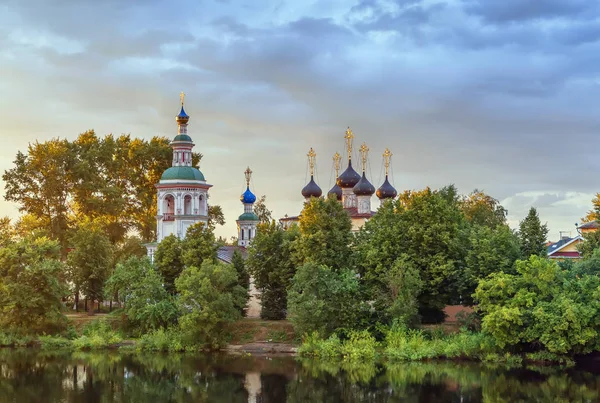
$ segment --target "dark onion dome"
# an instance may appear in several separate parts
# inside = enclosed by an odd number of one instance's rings
[[[191,137],[186,134],[179,134],[174,138],[173,142],[192,142],[192,141]]]
[[[383,183],[377,191],[376,194],[379,199],[384,200],[382,199],[394,198],[397,196],[397,192],[395,188],[390,184],[388,180],[388,176],[386,175],[384,183]]]
[[[182,105],[180,113],[176,116],[176,120],[178,124],[184,124],[188,123],[189,119],[189,117],[186,113],[184,109],[183,105]]]
[[[303,188],[301,192],[302,194],[305,198],[315,197],[319,198],[322,194],[322,190],[321,189],[315,182],[312,175],[311,174],[311,179],[309,183]]]
[[[348,166],[346,170],[338,177],[336,183],[341,188],[352,188],[360,181],[361,177],[352,167],[351,160],[349,160]]]
[[[360,196],[370,196],[374,194],[375,193],[375,189],[373,185],[367,180],[364,171],[363,174],[358,183],[354,186],[353,191],[355,195]]]
[[[332,195],[335,195],[337,200],[339,201],[342,200],[342,195],[343,193],[341,188],[336,184],[329,190],[328,195],[328,197]]]
[[[248,186],[246,190],[240,197],[240,201],[245,204],[251,204],[255,202],[256,201],[256,197],[250,190]]]
[[[259,217],[254,213],[250,212],[246,212],[242,214],[238,217],[239,222],[240,221],[259,221]]]
[[[201,181],[205,181],[204,175],[197,168],[188,166],[172,166],[165,171],[161,176],[161,180],[182,180]]]

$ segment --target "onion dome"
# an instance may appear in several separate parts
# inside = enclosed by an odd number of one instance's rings
[[[334,195],[339,202],[340,200],[341,202],[343,193],[341,188],[336,184],[329,190],[328,195],[328,197]]]
[[[240,197],[240,201],[245,204],[251,204],[255,202],[256,201],[256,197],[250,190],[248,186],[246,190]]]
[[[384,183],[379,188],[376,193],[377,197],[381,200],[390,198],[394,198],[397,196],[397,192],[395,188],[390,184],[388,180],[388,176],[386,175]]]
[[[361,180],[361,176],[352,168],[351,160],[349,160],[348,166],[346,170],[338,177],[336,183],[341,188],[353,188]]]
[[[254,213],[252,212],[246,212],[242,214],[238,217],[239,222],[240,221],[259,221],[259,217]]]
[[[194,167],[186,166],[173,166],[164,171],[161,177],[161,180],[174,180],[197,181],[205,181],[204,176],[201,171]]]
[[[183,106],[182,104],[180,113],[176,116],[176,120],[178,124],[187,124],[189,120],[189,117],[185,111]]]
[[[358,183],[354,186],[353,191],[355,195],[360,196],[370,196],[374,194],[375,193],[375,189],[373,185],[367,180],[364,171],[363,174]]]
[[[315,197],[319,198],[322,194],[322,190],[321,189],[315,182],[312,175],[311,174],[311,179],[309,183],[303,188],[301,192],[302,194],[305,198]]]

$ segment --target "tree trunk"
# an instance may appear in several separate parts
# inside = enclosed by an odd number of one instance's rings
[[[88,309],[88,301],[87,296],[84,301],[84,309],[87,313]]]
[[[79,296],[79,289],[77,288],[75,292],[75,311],[78,312]]]
[[[93,316],[95,312],[94,306],[95,302],[94,300],[91,300],[89,305],[88,316]]]

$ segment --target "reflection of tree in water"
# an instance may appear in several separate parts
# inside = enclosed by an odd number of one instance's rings
[[[103,353],[50,353],[31,350],[0,349],[0,401],[35,402],[189,402],[239,403],[248,401],[249,395],[245,388],[246,373],[251,373],[261,381],[260,391],[256,399],[257,403],[286,402],[290,403],[311,402],[341,403],[368,402],[517,402],[521,401],[556,402],[600,402],[600,376],[596,373],[555,368],[507,370],[503,368],[453,362],[378,364],[368,362],[354,363],[311,360],[295,363],[293,359],[269,360],[262,358],[242,358],[207,355],[198,356],[182,355]]]

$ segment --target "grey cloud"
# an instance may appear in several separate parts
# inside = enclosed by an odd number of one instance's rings
[[[465,7],[467,11],[481,17],[486,21],[492,23],[500,23],[523,22],[531,20],[577,17],[584,17],[591,18],[585,14],[597,8],[596,2],[585,0],[571,0],[567,1],[561,0],[468,0]]]

